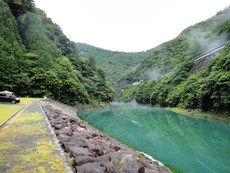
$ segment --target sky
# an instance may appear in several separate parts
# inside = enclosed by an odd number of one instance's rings
[[[222,10],[230,5],[230,0],[34,0],[36,6],[46,12],[47,16],[52,19],[52,21],[60,26],[67,37],[74,42],[86,43],[98,47],[110,50],[117,51],[133,52],[144,51],[155,47],[178,36],[183,30],[190,26],[214,16],[217,12]]]

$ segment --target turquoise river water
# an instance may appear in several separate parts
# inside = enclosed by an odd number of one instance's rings
[[[92,110],[87,110],[80,112],[80,117],[93,126],[108,134],[119,141],[137,150],[145,153],[160,161],[170,168],[173,172],[194,173],[230,173],[230,124],[216,121],[197,119],[191,117],[180,115],[170,111],[163,109],[134,104],[114,103],[112,108]]]

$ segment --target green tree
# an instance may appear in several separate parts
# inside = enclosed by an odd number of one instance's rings
[[[15,17],[19,17],[19,16],[24,14],[28,12],[28,11],[31,12],[34,10],[34,1],[32,0],[5,0],[8,4],[12,12]]]

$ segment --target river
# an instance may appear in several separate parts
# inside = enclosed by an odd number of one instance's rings
[[[134,149],[145,153],[160,161],[167,166],[174,172],[191,173],[230,173],[230,124],[211,120],[198,119],[182,115],[160,108],[155,108],[136,104],[114,103],[112,108],[92,110],[85,110],[80,112],[80,118],[86,121],[93,126],[108,134],[112,137]]]

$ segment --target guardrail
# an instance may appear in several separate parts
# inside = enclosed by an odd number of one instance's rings
[[[195,57],[194,59],[193,57],[193,61],[196,62],[200,60],[209,56],[213,56],[212,55],[217,53],[223,49],[229,42],[230,44],[230,41],[225,42],[223,45],[222,45],[216,48],[215,49],[208,52]],[[174,71],[171,71],[161,76],[162,77],[163,77],[173,72]]]
[[[225,47],[227,43],[219,47],[214,49],[214,50],[209,51],[209,52],[198,56],[194,58],[194,60],[195,62],[199,60],[207,57],[219,52],[221,50]]]

